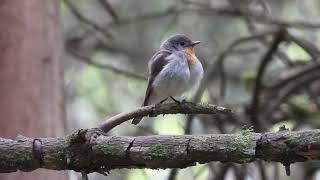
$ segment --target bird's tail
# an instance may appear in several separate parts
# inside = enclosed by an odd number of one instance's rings
[[[148,85],[145,98],[143,103],[142,106],[143,108],[143,106],[147,106],[149,102],[150,94],[151,96],[152,88],[150,86],[150,82],[151,82],[153,81],[149,79]],[[142,117],[137,117],[132,120],[132,124],[136,125],[144,118]]]
[[[136,125],[141,121],[143,117],[137,117],[132,120],[132,124]]]

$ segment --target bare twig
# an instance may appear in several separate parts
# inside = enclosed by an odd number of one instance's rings
[[[89,180],[88,175],[87,173],[83,172],[81,172],[82,178],[82,180]]]
[[[108,24],[107,27],[130,24],[133,23],[160,18],[173,15],[174,14],[179,14],[196,13],[199,15],[211,16],[212,15],[217,15],[233,17],[237,18],[242,17],[246,17],[256,22],[256,23],[274,25],[285,27],[295,28],[302,29],[316,29],[320,28],[320,24],[306,22],[304,21],[287,21],[282,19],[278,19],[265,15],[260,15],[251,13],[249,14],[245,12],[237,11],[231,8],[227,7],[218,7],[220,8],[206,6],[202,8],[182,8],[178,9],[174,7],[169,8],[165,11],[141,15],[134,17],[126,19],[119,19],[116,24],[113,22]]]
[[[252,12],[248,12],[239,10],[236,10],[232,8],[227,7],[221,8],[211,7],[207,5],[202,8],[192,9],[184,9],[184,11],[195,12],[208,15],[212,14],[229,16],[236,17],[243,17],[248,18],[260,24],[267,24],[276,25],[282,27],[288,27],[301,29],[307,28],[312,29],[316,29],[320,28],[320,24],[307,22],[303,21],[293,20],[295,21],[287,21],[282,19],[278,19],[267,15],[261,14],[256,14]]]
[[[105,51],[110,53],[119,54],[123,55],[129,58],[134,56],[136,55],[126,48],[122,47],[119,47],[113,44],[111,43],[113,42],[108,42],[108,43],[102,40],[101,38],[97,37],[96,32],[95,34],[94,30],[90,29],[91,30],[85,30],[87,31],[79,36],[72,37],[65,40],[65,48],[69,49],[67,48],[78,49],[80,46],[81,48],[81,43],[85,42],[87,38],[95,38],[96,42],[91,46],[97,50]]]
[[[71,2],[70,0],[64,0],[65,3],[76,18],[78,18],[78,20],[88,25],[97,31],[101,33],[106,37],[108,38],[112,38],[112,37],[111,33],[107,31],[108,30],[104,28],[95,23],[91,20],[82,15],[78,10]]]
[[[215,175],[214,180],[224,180],[227,173],[230,167],[231,168],[233,166],[232,163],[226,163],[221,165],[219,170],[217,174]]]
[[[289,33],[286,34],[286,38],[288,41],[292,41],[294,42],[298,45],[303,49],[311,56],[312,60],[317,61],[320,56],[320,52],[316,46],[312,43],[305,40],[292,35]]]
[[[259,121],[258,115],[259,113],[260,100],[260,96],[262,85],[263,77],[266,69],[269,63],[272,59],[273,54],[277,51],[279,44],[283,41],[286,31],[282,28],[275,34],[274,39],[268,50],[263,57],[259,66],[256,79],[253,88],[253,93],[251,102],[250,107],[250,119],[252,123],[254,126],[255,130],[262,131],[263,127]]]
[[[106,120],[100,127],[104,132],[108,132],[109,131],[116,126],[119,125],[124,122],[132,119],[136,117],[140,117],[147,116],[154,117],[161,114],[175,114],[179,113],[186,114],[218,114],[233,115],[232,110],[222,107],[214,105],[208,104],[204,104],[198,103],[198,104],[190,102],[183,102],[179,103],[167,103],[141,107],[134,110],[130,112],[122,113],[112,117]]]
[[[266,88],[269,90],[271,90],[276,92],[280,90],[282,88],[290,83],[295,81],[297,79],[306,75],[310,73],[319,72],[320,70],[320,63],[311,63],[307,65],[306,65],[299,70],[295,73],[285,78],[283,78],[279,80],[275,83]]]
[[[268,178],[267,179],[266,169],[262,161],[258,161],[255,163],[257,163],[261,178],[261,180],[267,180]]]
[[[274,34],[274,31],[268,31],[266,32],[258,33],[251,36],[245,37],[240,38],[231,43],[219,56],[217,60],[217,63],[220,81],[220,98],[224,98],[226,89],[226,79],[227,79],[224,66],[226,57],[231,53],[229,52],[233,52],[233,49],[237,46],[243,43],[245,43],[251,41],[258,41],[270,35]]]
[[[281,49],[278,49],[278,50],[275,55],[286,65],[290,67],[293,65],[293,64],[290,59],[285,52],[281,51]],[[246,24],[249,31],[250,32],[253,34],[255,34],[259,32],[256,27],[254,23],[248,18],[244,18],[244,20]],[[259,42],[266,47],[270,46],[269,45],[269,43],[266,37],[264,38],[259,39]]]
[[[114,21],[117,22],[118,20],[118,16],[111,4],[110,4],[108,0],[99,0],[100,4],[103,6],[106,11],[107,12],[111,15]]]
[[[320,79],[320,72],[319,70],[317,71],[311,71],[307,72],[299,77],[298,77],[290,84],[281,91],[278,93],[278,97],[276,101],[272,103],[266,111],[267,112],[266,115],[269,116],[270,116],[275,109],[279,107],[281,103],[285,101],[288,97],[299,89],[306,87],[311,83],[315,81]]]
[[[92,61],[91,58],[88,57],[84,55],[82,55],[71,48],[67,48],[68,52],[77,58],[77,60],[81,60],[80,61],[94,66],[100,68],[109,70],[117,74],[125,76],[129,78],[134,78],[138,80],[147,80],[147,78],[145,76],[141,75],[131,72],[117,68],[113,66]]]
[[[179,171],[178,170],[176,167],[174,170],[173,168],[170,172],[167,180],[176,180],[177,175]]]

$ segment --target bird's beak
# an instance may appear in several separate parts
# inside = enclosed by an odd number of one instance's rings
[[[200,43],[200,41],[193,41],[191,44],[191,46],[194,46]]]

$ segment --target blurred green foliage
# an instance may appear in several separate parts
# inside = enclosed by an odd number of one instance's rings
[[[179,135],[184,134],[184,131],[185,115],[165,115],[165,117],[161,116],[156,117],[153,124],[153,128],[156,129],[154,130],[160,134],[167,135],[169,134],[174,135]]]
[[[111,95],[110,89],[103,79],[103,75],[100,69],[98,69],[92,66],[88,65],[83,70],[81,76],[80,74],[80,79],[78,88],[78,92],[79,96],[84,98],[88,100],[93,103],[99,112],[103,115],[106,113],[114,111],[113,102],[113,98]]]
[[[287,50],[287,53],[290,58],[290,59],[295,60],[303,60],[307,61],[311,59],[310,55],[304,50],[301,47],[294,43],[290,43]]]
[[[240,80],[242,85],[247,89],[249,89],[251,85],[254,81],[256,77],[256,71],[255,71],[252,69],[244,71],[241,74],[241,78]]]

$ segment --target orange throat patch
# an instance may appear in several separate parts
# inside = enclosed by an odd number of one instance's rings
[[[187,61],[189,67],[192,65],[196,62],[194,50],[194,47],[189,47],[185,49],[184,50]]]

